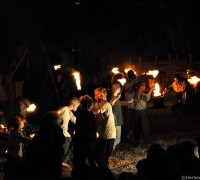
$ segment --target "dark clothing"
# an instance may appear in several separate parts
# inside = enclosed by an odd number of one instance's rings
[[[144,139],[148,138],[149,128],[148,122],[147,113],[146,109],[142,110],[134,110],[134,135],[136,140],[138,140],[142,138]]]
[[[92,112],[84,111],[80,111],[80,113],[77,117],[75,128],[75,134],[73,138],[74,148],[73,147],[74,157],[74,168],[83,168],[86,164],[86,160],[88,159],[89,166],[94,167],[95,167],[94,159],[96,142],[97,123],[95,118]]]
[[[133,132],[134,126],[134,109],[132,109],[126,108],[125,111],[125,119],[124,117],[125,124],[124,122],[125,126],[124,125],[125,134],[128,135],[132,130]]]
[[[27,179],[33,180],[37,179],[42,180],[56,180],[61,178],[63,150],[64,137],[63,132],[59,125],[53,125],[55,126],[50,126],[48,127],[42,126],[40,130],[35,136],[33,140],[33,142],[29,147],[27,151],[27,160],[28,170]]]
[[[123,119],[121,105],[119,100],[118,99],[112,107],[113,112],[115,120],[115,126],[122,126],[123,124]],[[116,98],[116,96],[112,96],[112,98]]]
[[[95,156],[96,162],[100,168],[103,167],[108,167],[109,163],[108,159],[112,152],[115,139],[106,139],[98,138],[97,140],[95,154],[96,154]]]

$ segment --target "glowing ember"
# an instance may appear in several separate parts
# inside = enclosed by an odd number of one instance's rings
[[[3,130],[4,129],[6,128],[2,123],[0,126]]]
[[[147,73],[147,75],[153,75],[154,78],[156,78],[159,72],[158,70],[152,70],[154,71],[149,70]]]
[[[30,104],[28,108],[27,109],[28,112],[34,112],[36,108],[36,105],[34,104]]]
[[[124,78],[116,80],[119,82],[124,86],[125,82],[126,84],[126,79]]]
[[[32,139],[35,135],[36,134],[30,134],[30,136]]]
[[[97,132],[96,134],[96,138],[98,138],[99,137],[99,133]]]
[[[188,78],[188,82],[195,87],[196,87],[198,82],[200,82],[200,78],[199,78],[196,76],[192,76],[189,80]]]
[[[54,68],[56,70],[60,69],[61,67],[61,65],[55,65]]]
[[[119,69],[116,67],[112,69],[112,71],[114,74],[118,74],[119,73]]]
[[[7,155],[8,151],[8,150],[6,150],[5,152]]]
[[[190,77],[189,73],[191,72],[189,71],[191,70],[187,69],[187,76]]]
[[[75,133],[75,129],[73,132],[73,135],[75,135],[76,131]]]
[[[76,81],[76,85],[78,90],[81,90],[80,77],[80,73],[78,72],[77,72],[73,73],[73,74]]]
[[[156,83],[155,86],[154,91],[153,89],[154,95],[155,97],[160,96],[161,96],[160,89],[160,87],[158,83]]]

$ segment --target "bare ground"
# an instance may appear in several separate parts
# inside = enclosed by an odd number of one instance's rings
[[[165,107],[161,108],[153,108],[153,103],[151,100],[148,104],[148,114],[150,126],[151,134],[151,140],[147,143],[142,145],[136,146],[132,144],[135,142],[123,142],[118,145],[116,149],[116,153],[111,156],[109,161],[110,163],[110,168],[113,173],[117,176],[122,172],[128,172],[137,173],[136,165],[139,160],[146,158],[146,153],[150,145],[157,143],[161,145],[166,150],[168,146],[184,141],[190,141],[196,144],[195,139],[196,137],[200,137],[200,133],[199,129],[200,125],[200,110],[193,108],[189,111],[184,109],[173,111],[171,108],[174,103],[175,103],[175,99],[173,93],[168,94],[164,97]],[[63,177],[70,176],[71,168],[63,168]],[[197,147],[194,152],[198,157],[197,151]]]

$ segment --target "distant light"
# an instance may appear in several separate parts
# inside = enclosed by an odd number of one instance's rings
[[[74,3],[77,5],[80,5],[80,3],[78,2]]]

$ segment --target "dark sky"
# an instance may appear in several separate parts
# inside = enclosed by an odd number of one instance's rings
[[[111,56],[116,57],[141,56],[149,60],[157,56],[161,59],[167,58],[170,52],[174,58],[178,52],[180,59],[187,58],[189,53],[192,53],[194,60],[198,60],[200,56],[198,48],[199,40],[199,33],[198,22],[199,14],[197,2],[186,0],[125,0],[121,1],[113,0],[83,0],[75,1],[71,0],[59,1],[51,1],[45,0],[41,1],[35,0],[25,0],[21,1],[13,0],[7,0],[1,3],[1,29],[0,34],[1,42],[1,46],[5,54],[9,53],[14,50],[16,46],[24,45],[36,51],[41,41],[55,43],[59,50],[71,51],[71,49],[81,49],[86,58],[99,58]]]

